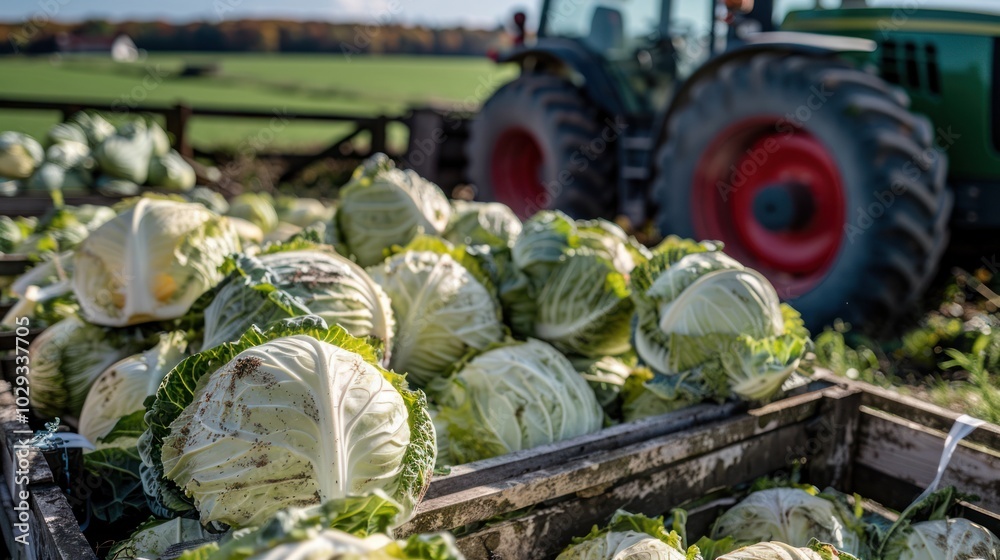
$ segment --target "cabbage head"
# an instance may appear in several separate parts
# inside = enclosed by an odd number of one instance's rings
[[[219,214],[224,215],[228,213],[229,209],[229,203],[222,194],[207,187],[201,186],[196,186],[185,194],[186,198],[191,202],[199,203],[211,210]]]
[[[109,552],[107,558],[115,560],[150,560],[159,559],[172,545],[209,538],[213,535],[203,528],[196,519],[175,518],[168,520],[155,520],[146,522],[136,529],[128,539],[117,543]]]
[[[645,366],[633,368],[621,389],[622,419],[627,422],[638,419],[670,413],[700,403],[700,398],[686,391],[678,391],[676,386],[663,376],[658,376]]]
[[[600,529],[596,527],[587,536],[574,539],[571,545],[561,552],[556,560],[690,560],[701,559],[696,548],[684,550],[681,536],[674,532],[666,531],[662,518],[651,518],[641,515],[634,515],[619,509],[607,527]]]
[[[828,543],[840,550],[856,556],[868,557],[864,536],[864,527],[858,518],[841,503],[832,498],[825,498],[799,488],[774,488],[754,492],[719,517],[714,524],[711,535],[713,539],[731,537],[740,546],[766,541],[779,541],[795,547],[808,546],[813,539]]]
[[[94,185],[95,190],[101,195],[109,197],[127,197],[139,195],[141,190],[140,185],[131,180],[116,178],[109,175],[102,175],[96,181]]]
[[[66,207],[66,209],[74,215],[78,221],[84,224],[88,231],[93,231],[114,218],[116,214],[115,210],[107,206],[85,204],[80,206]]]
[[[522,223],[509,207],[503,204],[494,202],[473,202],[454,200],[452,204],[453,210],[450,221],[444,234],[445,239],[457,245],[489,245],[493,250],[508,249],[513,246],[522,229]]]
[[[89,169],[94,164],[90,157],[90,149],[85,143],[73,142],[61,142],[50,146],[46,151],[45,158],[46,162],[52,163],[67,169],[81,167]]]
[[[78,416],[93,383],[103,371],[119,360],[149,347],[142,334],[132,329],[110,329],[87,323],[76,316],[70,316],[46,328],[32,343],[30,349],[32,406],[43,416],[50,417],[70,415]]]
[[[629,274],[635,266],[650,257],[650,252],[615,224],[602,219],[583,221],[576,221],[560,211],[545,210],[536,214],[526,221],[512,249],[514,264],[537,283],[548,275],[569,251],[582,248],[589,249],[613,264],[614,268],[623,274]]]
[[[806,547],[796,547],[780,542],[763,542],[743,547],[718,557],[718,560],[858,560],[858,558],[831,545],[819,542],[815,539]]]
[[[41,145],[32,137],[19,132],[7,131],[0,134],[0,177],[11,179],[25,179],[31,176],[34,171],[42,162],[44,158],[44,152]]]
[[[73,122],[68,122],[59,123],[50,128],[47,134],[47,141],[50,146],[61,143],[78,143],[88,145],[88,139],[86,133],[81,126]]]
[[[265,326],[277,320],[294,316],[311,314],[321,316],[329,325],[338,324],[355,337],[373,337],[388,355],[391,349],[394,325],[391,303],[381,288],[356,264],[324,246],[299,243],[273,246],[257,257],[243,255],[229,258],[224,268],[229,274],[219,289],[207,296],[212,300],[205,310],[205,331],[203,348],[209,348],[225,342],[235,341],[253,325]]]
[[[294,559],[329,560],[465,560],[452,536],[446,533],[413,535],[404,540],[394,540],[384,534],[374,534],[367,536],[358,536],[336,529],[314,530],[300,530],[284,538],[270,538],[275,544],[253,547],[246,543],[239,549],[219,549],[214,552],[207,552],[215,547],[207,546],[203,556],[181,557],[181,560],[283,560]],[[269,523],[265,528],[274,530]]]
[[[137,415],[140,420],[145,410],[144,403],[147,397],[154,395],[164,376],[185,357],[187,347],[186,332],[176,331],[161,334],[158,343],[149,350],[128,357],[113,364],[100,374],[89,391],[80,413],[78,433],[84,436],[99,449],[108,445],[100,440],[111,432],[122,418]],[[127,441],[115,439],[114,447],[134,446],[135,440]]]
[[[4,327],[12,330],[16,328],[18,317],[29,317],[33,328],[44,328],[65,318],[79,313],[79,307],[73,296],[70,278],[72,273],[72,252],[68,251],[58,254],[53,254],[17,278],[9,287],[9,293],[18,299],[0,321],[0,327]]]
[[[146,125],[143,121],[132,121],[123,125],[112,135],[105,138],[94,150],[94,156],[103,174],[119,179],[124,179],[141,185],[146,182],[153,150],[152,138],[147,134]]]
[[[107,138],[115,134],[115,127],[111,124],[98,113],[80,111],[71,116],[67,123],[78,126],[84,132],[88,144],[93,148],[97,147]]]
[[[969,559],[996,560],[1000,559],[1000,540],[986,528],[962,518],[951,518],[914,523],[895,533],[882,550],[882,559],[887,560],[956,560]]]
[[[634,345],[640,360],[657,374],[658,394],[696,402],[709,398],[723,400],[734,395],[745,400],[760,401],[773,396],[798,366],[808,344],[808,336],[796,312],[780,302],[772,285],[761,275],[709,246],[703,246],[699,252],[670,251],[658,254],[632,273],[632,295],[637,311]]]
[[[228,215],[246,220],[260,227],[263,233],[268,233],[278,225],[278,218],[275,210],[269,198],[257,193],[243,193],[233,199],[230,203]]]
[[[533,335],[552,344],[561,351],[593,358],[624,353],[630,350],[631,323],[634,310],[627,276],[616,269],[613,263],[592,250],[580,249],[567,255],[542,285],[536,296],[537,306]]]
[[[500,295],[508,321],[517,337],[536,337],[551,343],[563,352],[593,358],[624,353],[630,350],[631,322],[635,307],[630,297],[629,276],[636,263],[646,260],[646,251],[615,224],[603,220],[575,221],[558,211],[546,211],[535,215],[524,224],[524,229],[514,244],[512,254],[514,267],[524,276],[524,281],[502,282]]]
[[[169,192],[185,192],[191,190],[196,184],[196,175],[194,170],[191,166],[178,152],[172,150],[162,155],[154,155],[150,160],[148,175],[148,184],[155,187],[159,187]]]
[[[45,254],[68,250],[74,248],[88,236],[91,230],[86,223],[80,220],[72,207],[64,207],[51,210],[37,222],[32,233],[25,238],[14,251],[20,253],[35,257]],[[104,216],[97,215],[91,223],[95,223]]]
[[[583,220],[577,221],[577,229],[580,240],[580,245],[597,252],[613,263],[615,269],[620,271],[624,274],[628,274],[638,265],[648,260],[653,255],[647,248],[625,232],[621,226],[607,220],[598,218],[593,220]]]
[[[393,370],[406,373],[409,381],[422,388],[444,377],[471,349],[482,350],[505,338],[499,305],[496,301],[490,280],[476,261],[461,248],[453,248],[438,240],[420,237],[404,251],[393,256],[380,265],[368,269],[373,280],[380,285],[389,297],[397,325],[397,331],[389,363]]]
[[[21,181],[0,176],[0,197],[11,197],[16,196],[21,188]]]
[[[226,256],[239,251],[239,242],[235,231],[225,218],[220,217],[200,205],[161,199],[143,198],[89,235],[77,249],[74,259],[73,289],[86,320],[105,326],[124,326],[159,320],[175,319],[185,314],[197,298],[222,279],[219,269]]]
[[[26,183],[26,190],[51,192],[67,190],[83,190],[89,188],[93,180],[91,174],[87,169],[80,167],[68,169],[58,164],[50,162],[45,162],[40,165]]]
[[[190,553],[192,560],[242,560],[248,557],[287,558],[306,551],[323,553],[317,558],[339,558],[348,551],[337,549],[334,553],[322,547],[329,543],[324,535],[348,542],[364,542],[379,543],[375,558],[397,558],[385,555],[386,551],[406,552],[405,558],[419,558],[423,560],[458,558],[453,539],[448,534],[416,535],[405,541],[387,541],[383,536],[406,520],[402,515],[401,507],[384,493],[378,490],[363,496],[350,496],[307,508],[292,508],[278,512],[259,527],[226,534],[220,541],[202,546]]]
[[[592,433],[602,428],[603,413],[591,389],[565,356],[546,343],[535,339],[492,349],[475,356],[462,366],[439,396],[441,422],[446,425],[451,458],[459,464],[484,459]]]
[[[324,221],[329,221],[332,215],[332,210],[326,207],[323,203],[316,199],[291,196],[282,196],[277,199],[275,206],[279,221],[302,227],[307,227],[317,222]]]
[[[167,134],[159,124],[151,120],[146,120],[146,130],[152,145],[152,154],[154,157],[159,156],[164,156],[171,152],[170,141]]]
[[[401,505],[407,516],[426,491],[435,459],[434,432],[423,393],[408,391],[404,377],[380,368],[374,349],[337,326],[329,327],[318,317],[310,316],[281,321],[264,330],[253,326],[239,341],[209,349],[184,360],[167,374],[146,414],[147,428],[137,444],[144,464],[143,484],[157,514],[197,509],[202,523],[222,523],[235,527],[257,526],[280,510],[382,490]]]
[[[633,367],[623,359],[612,356],[605,356],[597,359],[577,357],[570,358],[575,368],[588,383],[593,391],[600,405],[611,418],[619,418],[621,410],[621,394],[626,382],[632,373]]]
[[[34,226],[27,222],[4,215],[0,215],[0,254],[6,254],[13,253],[16,247],[20,245],[33,230]]]
[[[383,154],[377,154],[356,169],[351,180],[340,191],[340,202],[335,219],[338,235],[358,263],[366,267],[381,263],[385,258],[385,252],[395,246],[405,246],[419,234],[438,235],[444,231],[449,221],[451,208],[447,198],[437,185],[423,179],[413,172],[400,170]]]

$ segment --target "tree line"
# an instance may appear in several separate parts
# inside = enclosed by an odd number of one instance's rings
[[[85,38],[108,38],[123,34],[130,36],[138,48],[150,51],[267,52],[374,54],[481,55],[509,44],[509,39],[503,29],[436,28],[388,23],[358,24],[311,21],[257,20],[241,20],[176,24],[162,21],[140,21],[110,22],[102,20],[90,20],[77,23],[59,23],[40,17],[25,22],[0,23],[0,54],[44,54],[56,51],[56,37],[62,33]]]

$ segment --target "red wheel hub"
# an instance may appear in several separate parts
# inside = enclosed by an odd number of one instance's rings
[[[692,203],[696,236],[702,239],[717,239],[725,244],[727,253],[767,275],[785,298],[811,288],[828,272],[841,245],[846,206],[842,179],[833,156],[819,140],[802,129],[780,129],[775,126],[779,118],[754,118],[735,123],[719,135],[699,162],[695,175]]]
[[[549,197],[541,179],[543,153],[533,134],[520,127],[505,130],[499,137],[494,145],[490,164],[491,181],[496,200],[507,205],[521,218],[527,217],[548,205]]]

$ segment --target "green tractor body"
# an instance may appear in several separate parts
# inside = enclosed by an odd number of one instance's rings
[[[974,12],[856,7],[864,0],[843,0],[843,8],[778,12],[772,0],[758,0],[752,13],[730,17],[712,0],[544,0],[536,44],[512,50],[502,61],[520,64],[522,76],[496,92],[473,122],[467,149],[468,175],[482,199],[503,201],[524,217],[543,209],[558,209],[578,218],[611,217],[641,230],[723,241],[729,254],[766,275],[784,298],[800,309],[812,329],[840,319],[875,330],[889,324],[924,292],[935,273],[952,229],[1000,227],[1000,212],[988,212],[1000,196],[1000,16]]]
[[[954,227],[993,228],[1000,226],[1000,212],[983,211],[1000,203],[1000,16],[983,13],[904,8],[890,9],[871,8],[804,11],[790,13],[781,26],[784,30],[860,37],[877,42],[878,49],[858,62],[872,66],[884,80],[905,90],[911,98],[911,110],[929,118],[934,125],[939,146],[946,151],[949,165],[948,185],[956,194],[953,221]]]

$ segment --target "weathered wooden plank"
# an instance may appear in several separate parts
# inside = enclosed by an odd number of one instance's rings
[[[741,440],[731,445],[720,447],[700,456],[666,464],[654,470],[629,478],[599,494],[572,500],[528,515],[489,526],[459,539],[459,547],[470,560],[503,559],[539,559],[551,557],[568,544],[573,537],[585,535],[592,526],[605,524],[617,508],[649,515],[663,515],[677,505],[704,495],[716,489],[728,487],[768,474],[785,466],[783,460],[787,449],[802,445],[808,437],[804,426],[799,423],[784,426],[761,435]]]
[[[721,404],[701,404],[667,414],[626,423],[604,429],[598,432],[489,459],[452,467],[448,475],[434,477],[425,499],[431,499],[477,486],[482,486],[537,470],[547,465],[558,464],[590,453],[627,446],[635,443],[733,416],[748,409],[745,403],[732,402]],[[804,384],[792,391],[789,397],[780,401],[783,406],[794,406],[801,401],[795,399],[815,400],[821,398],[818,392],[806,397],[801,396],[820,390],[820,386],[816,384]],[[774,407],[769,404],[754,414],[766,414]]]
[[[11,385],[5,381],[0,381],[0,451],[0,462],[2,462],[2,475],[9,486],[8,491],[12,496],[18,495],[14,485],[23,481],[28,486],[37,484],[52,483],[54,479],[46,461],[40,452],[25,445],[27,439],[31,439],[33,432],[28,425],[19,420]]]
[[[672,413],[622,424],[604,429],[598,432],[489,459],[452,467],[449,475],[434,477],[425,497],[426,500],[529,473],[550,465],[562,463],[571,459],[595,452],[618,448],[729,417],[746,408],[742,403],[727,403],[722,405],[700,405]]]
[[[842,487],[845,482],[849,480],[860,416],[859,408],[863,396],[860,390],[835,387],[824,391],[828,398],[824,399],[819,417],[808,423],[809,439],[806,445],[804,460],[810,481],[820,487]]]
[[[895,391],[858,381],[847,380],[827,371],[819,371],[814,378],[845,387],[857,389],[863,392],[862,404],[906,419],[931,429],[948,432],[961,413],[950,410]],[[992,449],[1000,449],[1000,426],[993,424],[987,424],[978,428],[965,439]]]
[[[40,540],[40,554],[38,558],[42,560],[50,558],[54,560],[98,560],[96,556],[83,534],[62,490],[56,485],[49,484],[31,487],[32,516],[30,522],[32,529],[32,537]]]
[[[947,434],[883,412],[864,407],[862,413],[856,463],[924,488],[934,479]],[[1000,451],[963,443],[958,446],[942,479],[942,486],[953,485],[963,492],[979,495],[982,500],[979,505],[992,511],[1000,511]]]
[[[817,413],[823,394],[811,393],[766,406],[735,418],[699,427],[683,433],[666,435],[629,446],[582,458],[490,484],[423,501],[418,507],[416,517],[400,530],[402,534],[451,529],[585,490],[613,484],[630,476],[692,457],[806,420]],[[780,459],[786,465],[787,449]]]

